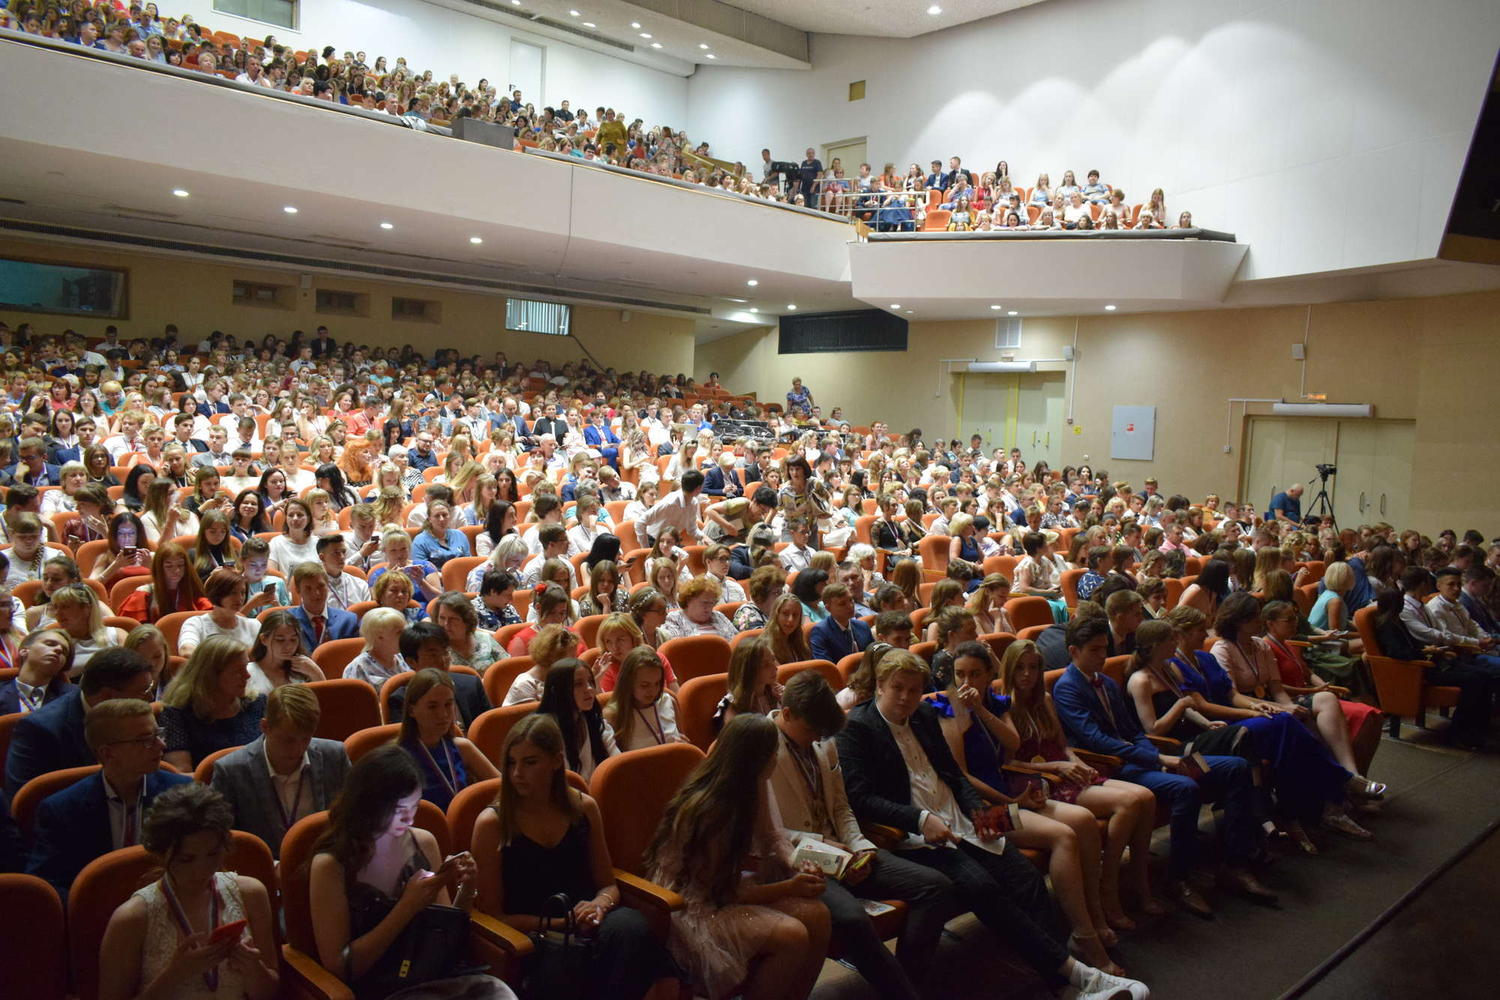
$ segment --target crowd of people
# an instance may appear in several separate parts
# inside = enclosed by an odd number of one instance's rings
[[[1325,834],[1367,840],[1386,787],[1372,774],[1382,721],[1361,655],[1435,660],[1431,680],[1463,689],[1449,732],[1463,746],[1485,745],[1500,677],[1494,580],[1500,549],[1474,532],[1430,538],[1382,524],[1339,529],[1302,515],[1297,487],[1261,508],[1113,481],[1105,470],[1028,464],[1022,452],[851,424],[797,379],[783,400],[761,401],[682,376],[354,346],[319,328],[312,337],[124,339],[113,325],[98,339],[0,322],[7,378],[1,399],[0,711],[18,714],[4,764],[7,797],[60,770],[98,763],[100,771],[43,799],[24,843],[0,808],[0,868],[35,872],[65,897],[90,860],[138,843],[160,860],[164,874],[118,909],[102,942],[104,996],[206,995],[203,983],[268,998],[279,984],[272,900],[256,879],[219,871],[231,829],[261,837],[274,854],[298,820],[329,810],[308,878],[319,962],[365,997],[391,994],[390,961],[434,903],[483,912],[530,933],[562,895],[589,949],[587,996],[642,997],[661,976],[677,976],[708,997],[805,997],[834,945],[882,997],[921,997],[944,922],[969,911],[1063,996],[1147,997],[1113,956],[1170,904],[1211,917],[1214,865],[1222,888],[1272,904],[1271,857],[1328,850]],[[665,937],[621,900],[597,803],[582,789],[607,760],[690,738],[701,721],[715,739],[662,814],[642,872],[685,898]],[[315,738],[329,673],[382,690],[399,733],[351,762],[345,743]],[[714,635],[730,649],[713,719],[686,718],[673,638]],[[462,851],[446,858],[414,818],[422,800],[446,809],[464,788],[488,780],[499,790]],[[467,734],[495,704],[533,706],[490,757]],[[508,986],[468,967],[425,966],[457,995],[508,997]],[[908,905],[896,951],[887,950],[865,903],[898,898]],[[1223,806],[1217,850],[1199,841],[1200,807]],[[1380,651],[1353,637],[1352,617],[1375,606]],[[1152,871],[1149,844],[1160,813],[1169,829],[1165,871]],[[358,644],[340,672],[319,665],[334,643]],[[189,776],[216,753],[206,784]]]
[[[836,157],[825,167],[810,147],[801,163],[775,160],[768,149],[762,151],[761,178],[743,163],[716,159],[708,142],[693,142],[682,129],[663,124],[655,128],[612,107],[572,107],[570,100],[539,108],[518,89],[502,94],[486,77],[467,85],[455,73],[442,80],[430,69],[417,70],[403,57],[369,59],[365,51],[324,49],[299,52],[268,35],[258,40],[209,30],[189,16],[162,18],[155,3],[124,5],[117,0],[20,0],[0,9],[0,26],[131,57],[222,76],[244,83],[383,113],[416,123],[448,125],[455,119],[471,117],[515,128],[519,148],[533,148],[674,178],[705,187],[858,218],[880,232],[937,229],[956,231],[1104,230],[1194,228],[1188,211],[1171,218],[1159,187],[1143,203],[1127,204],[1123,190],[1101,183],[1098,170],[1090,171],[1082,185],[1066,170],[1056,184],[1043,172],[1031,188],[1022,188],[1005,160],[976,177],[957,157],[931,163],[928,172],[913,162],[902,177],[890,162],[876,175],[868,163],[859,164],[853,177]]]

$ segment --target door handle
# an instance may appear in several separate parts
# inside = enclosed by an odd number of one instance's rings
[[[1386,512],[1386,494],[1382,493],[1380,499],[1379,509],[1382,516],[1384,516]]]
[[[1366,495],[1365,491],[1361,491],[1357,509],[1363,514],[1367,508]]]
[[[1045,446],[1050,449],[1050,430],[1046,432]]]

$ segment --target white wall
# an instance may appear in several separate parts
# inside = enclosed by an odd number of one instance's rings
[[[1066,168],[1082,176],[1093,166],[1136,202],[1160,185],[1171,212],[1190,209],[1199,225],[1234,232],[1252,248],[1241,278],[1264,278],[1378,265],[1434,256],[1500,39],[1500,5],[1489,0],[1123,0],[1053,0],[972,24],[907,40],[815,35],[810,73],[702,66],[689,85],[689,133],[713,136],[717,155],[753,163],[767,144],[778,158],[798,160],[806,147],[867,135],[870,162],[921,163],[959,153],[971,169],[988,170],[1004,157],[1020,183],[1030,186],[1043,170],[1057,183]],[[866,99],[849,103],[847,86],[866,79]],[[1348,191],[1379,194],[1374,201],[1345,198]]]
[[[544,94],[524,94],[524,99],[540,106],[570,99],[573,107],[608,105],[651,123],[682,127],[686,117],[686,80],[676,75],[652,69],[543,36],[517,31],[494,21],[416,0],[302,0],[300,31],[292,31],[213,10],[212,0],[179,0],[161,5],[165,12],[190,14],[199,25],[261,40],[268,34],[298,50],[334,46],[340,56],[345,51],[365,51],[371,65],[382,54],[392,66],[400,55],[418,72],[431,69],[438,80],[455,73],[470,86],[485,77],[499,89],[507,86],[511,35],[545,46]]]

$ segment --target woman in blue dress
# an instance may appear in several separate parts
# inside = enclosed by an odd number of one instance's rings
[[[446,672],[430,668],[416,672],[406,686],[405,712],[397,742],[413,758],[422,777],[422,797],[445,811],[455,795],[467,785],[499,776],[499,772],[470,740],[454,735],[457,718],[453,681]]]

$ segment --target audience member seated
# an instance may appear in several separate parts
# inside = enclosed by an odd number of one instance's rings
[[[848,587],[841,583],[831,583],[824,587],[822,599],[829,616],[813,627],[809,636],[809,645],[814,658],[827,660],[836,664],[844,657],[861,651],[873,641],[873,634],[869,625],[855,617],[855,599]]]
[[[318,559],[324,570],[330,589],[329,603],[332,607],[347,611],[352,605],[372,599],[367,581],[345,570],[348,560],[348,551],[344,536],[337,532],[318,537],[316,544]]]
[[[712,721],[713,731],[717,733],[738,714],[767,715],[779,705],[782,687],[777,681],[778,664],[771,641],[762,635],[739,643],[732,652],[727,677],[727,691],[717,706]]]
[[[920,994],[915,984],[924,982],[946,920],[959,909],[950,880],[940,873],[880,849],[863,835],[850,807],[832,738],[845,726],[844,714],[824,676],[810,669],[794,676],[783,691],[782,707],[770,713],[781,735],[769,785],[771,801],[784,834],[795,848],[804,838],[851,854],[841,879],[826,878],[821,899],[830,911],[833,939],[841,944],[857,969],[885,997],[916,997]],[[900,899],[908,904],[908,915],[894,958],[881,941],[859,900]]]
[[[437,600],[436,625],[446,634],[448,642],[448,657],[453,663],[471,667],[481,674],[496,661],[505,658],[506,654],[490,632],[480,630],[478,616],[471,601],[459,592],[449,591]]]
[[[427,907],[453,905],[468,911],[474,906],[476,865],[468,852],[441,858],[434,835],[414,825],[418,804],[422,800],[423,778],[411,756],[399,745],[374,748],[353,765],[330,812],[328,828],[310,865],[309,894],[319,961],[327,971],[346,983],[357,996],[385,997],[395,990],[395,972],[417,943],[404,933]],[[514,1000],[514,994],[499,980],[457,968],[439,974],[441,995],[464,997],[468,1000]],[[402,984],[422,991],[424,984]]]
[[[211,636],[203,640],[173,678],[161,696],[163,706],[160,717],[166,743],[165,762],[189,774],[203,758],[218,750],[246,745],[258,735],[267,697],[249,692],[248,648],[226,636]]]
[[[191,776],[160,770],[163,757],[163,736],[149,703],[134,699],[111,699],[90,708],[85,723],[85,739],[102,766],[101,770],[45,798],[38,807],[29,872],[51,882],[65,901],[73,881],[88,863],[110,851],[140,843],[147,814],[157,796],[174,785],[191,784]]]
[[[568,767],[587,780],[603,760],[620,752],[614,733],[599,705],[591,669],[580,660],[570,657],[556,661],[546,674],[537,713],[552,716],[559,728],[565,745]]]
[[[478,716],[493,707],[489,701],[480,678],[472,674],[451,670],[451,649],[448,637],[440,627],[430,622],[419,622],[406,626],[401,635],[400,646],[402,659],[416,672],[431,669],[445,672],[453,683],[454,697],[462,727],[465,731]],[[389,700],[389,721],[396,722],[403,721],[406,692],[405,686],[399,686],[391,692]]]
[[[501,754],[501,785],[494,803],[480,815],[473,832],[473,850],[478,870],[477,906],[528,935],[544,928],[544,917],[560,918],[554,898],[562,893],[580,934],[596,942],[587,973],[586,996],[642,998],[656,979],[673,968],[663,947],[641,912],[622,905],[605,841],[603,820],[594,799],[569,787],[566,777],[567,757],[563,738],[552,715],[538,713],[522,719],[510,730]]]
[[[211,787],[222,795],[234,813],[234,828],[253,834],[264,841],[277,858],[287,830],[301,818],[329,808],[341,790],[351,764],[341,742],[313,737],[321,715],[320,703],[310,689],[299,685],[282,685],[268,694],[259,737],[214,762]]]
[[[364,680],[378,691],[387,679],[396,675],[409,672],[411,668],[400,654],[400,641],[408,620],[397,610],[378,606],[359,619],[359,635],[364,641],[363,650],[344,667],[343,677]],[[316,573],[319,580],[323,579],[320,568]]]
[[[331,589],[327,575],[320,562],[314,560],[298,563],[291,571],[291,590],[296,603],[288,610],[297,623],[303,646],[311,652],[325,642],[364,634],[361,619],[346,610],[330,605]]]
[[[154,681],[150,665],[135,651],[114,647],[95,656],[84,670],[78,684],[60,697],[25,715],[14,727],[6,760],[5,791],[12,795],[31,779],[48,772],[94,764],[98,758],[86,740],[85,718],[89,709],[105,701],[117,699],[145,699]]]
[[[151,584],[130,592],[121,604],[119,614],[145,624],[153,624],[165,615],[178,612],[210,610],[214,605],[205,595],[202,583],[185,549],[173,541],[160,546],[150,560]],[[143,546],[138,552],[147,552]]]
[[[265,1000],[278,995],[279,960],[269,888],[254,878],[220,870],[230,837],[232,812],[218,792],[190,781],[160,793],[145,819],[139,840],[162,869],[162,877],[136,892],[112,915],[100,945],[99,997],[114,1000],[158,996],[231,996]],[[214,941],[214,931],[239,923],[240,932]]]
[[[717,635],[727,640],[733,639],[739,632],[729,618],[715,608],[722,598],[722,586],[716,579],[706,573],[682,584],[678,591],[679,608],[668,613],[663,629],[673,637],[700,635]]]
[[[1071,746],[1124,759],[1117,776],[1149,788],[1171,811],[1171,850],[1169,862],[1168,896],[1195,915],[1207,918],[1213,914],[1210,906],[1188,879],[1196,863],[1199,811],[1204,797],[1221,799],[1224,807],[1223,832],[1226,882],[1253,899],[1274,903],[1276,896],[1256,879],[1248,867],[1256,841],[1255,793],[1247,763],[1242,758],[1204,755],[1209,771],[1195,779],[1181,757],[1162,753],[1148,740],[1133,712],[1129,711],[1119,686],[1103,673],[1110,631],[1108,620],[1092,616],[1069,622],[1067,640],[1072,662],[1054,688],[1053,698]]]
[[[19,634],[9,630],[0,635],[0,645],[4,646],[18,671],[15,677],[0,684],[0,715],[33,712],[65,696],[73,688],[68,679],[68,668],[72,658],[71,640],[66,633],[56,628],[41,628],[25,634],[18,642],[13,636]],[[11,614],[8,593],[0,591],[0,620]]]
[[[780,737],[775,724],[762,715],[743,715],[726,724],[705,760],[694,769],[669,803],[644,861],[651,880],[682,895],[686,905],[672,913],[673,931],[668,945],[690,981],[714,1000],[736,995],[752,998],[806,998],[823,964],[830,935],[829,911],[818,901],[826,886],[823,875],[792,868],[790,846],[777,828],[769,808],[766,780],[774,768]],[[760,859],[759,871],[744,877],[743,859],[752,853]]]
[[[404,688],[405,702],[408,707],[403,716],[397,742],[413,759],[421,773],[422,797],[445,811],[456,794],[471,783],[499,776],[495,767],[467,738],[456,736],[458,715],[455,705],[453,675],[444,670],[429,668],[417,671]]]
[[[204,595],[213,605],[209,613],[191,617],[182,623],[177,645],[178,655],[188,656],[208,636],[224,636],[248,648],[255,644],[261,632],[261,623],[241,614],[247,598],[247,585],[243,576],[238,570],[226,567],[213,570],[204,584]]]
[[[605,723],[613,729],[618,747],[624,751],[688,740],[677,728],[675,700],[666,687],[666,665],[658,653],[647,646],[637,646],[630,650],[619,665],[614,693],[603,709]]]
[[[286,684],[297,684],[326,679],[322,670],[308,655],[303,645],[297,619],[289,609],[278,609],[267,614],[260,624],[256,638],[250,649],[248,666],[249,678],[247,690],[254,694],[267,695],[273,690]]]
[[[906,650],[891,650],[877,666],[877,696],[853,708],[836,740],[851,807],[861,822],[891,825],[906,835],[896,848],[897,855],[947,876],[961,902],[1009,946],[1052,988],[1070,987],[1069,996],[1092,998],[1117,997],[1123,992],[1142,1000],[1149,995],[1144,986],[1085,965],[1067,954],[1041,876],[997,828],[979,793],[964,779],[943,738],[937,716],[920,699],[929,677],[926,663]]]

